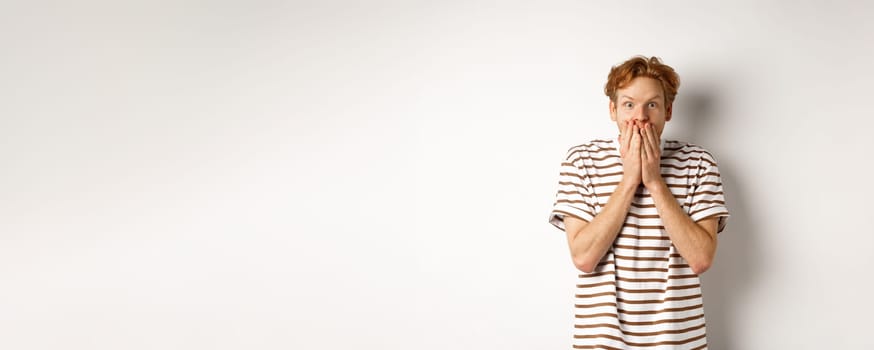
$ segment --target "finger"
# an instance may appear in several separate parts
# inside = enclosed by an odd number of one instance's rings
[[[648,160],[648,154],[649,152],[647,139],[648,137],[646,133],[646,129],[645,124],[644,124],[641,129],[641,143],[642,159],[646,160],[647,158]]]
[[[622,133],[623,140],[622,141],[622,147],[623,145],[625,151],[627,152],[629,150],[631,142],[632,137],[632,127],[629,122],[630,121],[626,121],[624,130]]]
[[[629,149],[634,153],[632,154],[639,154],[640,150],[641,143],[641,139],[639,134],[639,130],[636,124],[632,126],[631,138],[630,147]]]
[[[648,142],[652,142],[652,137],[654,136],[652,130],[652,124],[647,123],[645,127],[644,125],[643,131],[646,132],[646,141]],[[652,144],[649,145],[652,146]]]
[[[651,146],[651,135],[650,137],[651,132],[648,130],[648,126],[643,127],[643,149],[644,159],[648,161],[652,155],[654,157],[654,151]]]
[[[658,152],[660,152],[660,143],[658,137],[654,128],[652,124],[648,124],[646,130],[647,138],[651,151],[650,153],[654,156],[658,155]]]
[[[620,129],[619,141],[620,149],[620,150],[624,151],[626,147],[627,131],[627,121],[626,123],[622,123],[619,125]]]

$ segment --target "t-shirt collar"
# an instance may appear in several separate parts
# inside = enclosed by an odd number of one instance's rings
[[[616,149],[616,153],[619,154],[620,144],[620,135],[616,135],[618,136],[613,137],[611,141],[614,143]],[[660,149],[662,154],[664,154],[665,147],[666,143],[666,139],[662,138],[660,140]]]

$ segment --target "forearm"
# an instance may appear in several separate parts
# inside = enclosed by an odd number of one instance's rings
[[[710,233],[691,219],[689,215],[685,213],[663,180],[649,187],[651,195],[666,231],[671,241],[696,274],[702,273],[709,268],[715,255],[717,241]]]
[[[601,212],[599,213],[575,235],[571,245],[571,252],[576,265],[585,272],[592,272],[612,245],[623,225],[631,204],[637,185],[620,181]]]

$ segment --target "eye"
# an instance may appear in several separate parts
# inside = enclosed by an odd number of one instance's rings
[[[631,108],[633,107],[633,103],[629,102],[626,102],[622,105],[627,108]]]
[[[650,102],[648,105],[649,108],[655,108],[657,107],[657,103],[655,102]]]

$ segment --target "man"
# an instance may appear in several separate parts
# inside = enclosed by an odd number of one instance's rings
[[[721,179],[716,162],[709,152],[700,146],[678,141],[662,141],[661,136],[665,126],[672,116],[672,105],[679,86],[679,78],[676,72],[657,58],[635,57],[611,69],[605,89],[609,102],[610,117],[620,130],[617,137],[594,140],[569,149],[562,164],[556,201],[549,216],[549,223],[566,232],[573,263],[580,271],[576,284],[574,349],[706,349],[707,343],[703,304],[699,276],[712,265],[717,245],[717,233],[722,231],[729,213],[725,205]]]

